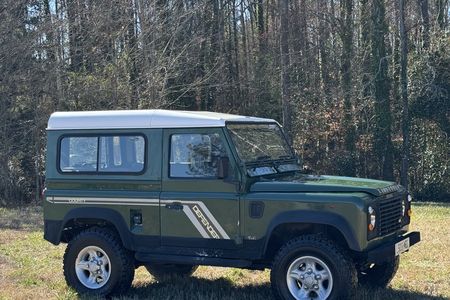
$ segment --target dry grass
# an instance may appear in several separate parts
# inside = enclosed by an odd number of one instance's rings
[[[392,284],[394,288],[411,290],[434,296],[441,295],[450,298],[450,205],[436,204],[425,204],[419,203],[414,206],[414,214],[411,229],[420,231],[422,241],[409,252],[403,255],[402,262],[398,273]]]
[[[12,209],[0,209],[0,299],[77,299],[78,295],[66,286],[62,272],[62,259],[64,245],[55,247],[42,239],[42,208]],[[421,230],[423,241],[414,247],[410,252],[403,255],[400,269],[390,288],[385,290],[358,290],[357,299],[450,299],[450,217],[450,205],[438,204],[415,204],[412,230]],[[138,299],[142,298],[155,299],[271,299],[269,271],[264,272],[214,267],[200,267],[192,278],[180,280],[174,283],[156,283],[143,267],[137,270],[132,290],[121,299]]]

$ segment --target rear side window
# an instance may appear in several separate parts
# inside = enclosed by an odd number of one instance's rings
[[[100,137],[100,157],[99,172],[141,172],[144,168],[144,162],[145,142],[143,136],[110,136],[106,137]]]
[[[63,172],[97,172],[97,161],[98,141],[98,137],[66,137],[61,140],[60,151],[60,170]]]
[[[61,172],[66,173],[88,172],[113,173],[139,173],[144,170],[145,158],[145,140],[143,136],[135,135],[119,135],[115,136],[100,136],[78,137],[72,136],[62,138],[60,144],[60,158],[59,165]]]

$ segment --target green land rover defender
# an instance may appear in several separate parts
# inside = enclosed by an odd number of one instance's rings
[[[298,159],[289,145],[279,124],[271,119],[207,112],[152,110],[133,111],[57,112],[50,116],[47,131],[46,187],[44,198],[45,239],[54,244],[67,243],[64,259],[64,275],[68,285],[81,294],[101,297],[125,292],[132,284],[135,268],[143,265],[158,280],[191,275],[199,264],[260,270],[270,268],[274,296],[279,299],[350,299],[358,284],[385,287],[397,272],[399,255],[421,240],[419,232],[407,232],[411,214],[411,198],[403,187],[392,182],[346,177],[309,175],[304,173]]]

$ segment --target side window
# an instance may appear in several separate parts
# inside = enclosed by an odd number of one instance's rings
[[[216,178],[218,173],[219,164],[220,158],[226,156],[225,148],[222,139],[218,133],[212,134],[175,134],[171,136],[170,155],[170,177],[187,178]]]
[[[65,173],[79,172],[132,173],[138,173],[144,170],[145,156],[145,140],[143,136],[135,136],[123,135],[121,136],[106,136],[84,137],[64,137],[60,143],[60,160],[59,162],[60,170]]]
[[[100,138],[100,156],[99,172],[139,172],[143,171],[144,167],[145,141],[142,136],[105,136]]]
[[[60,168],[62,172],[97,172],[97,165],[98,137],[66,137],[61,140],[60,151]]]

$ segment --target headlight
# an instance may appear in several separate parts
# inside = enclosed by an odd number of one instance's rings
[[[412,211],[411,207],[412,197],[409,193],[407,197],[408,205],[408,209],[407,214],[410,218],[412,215]]]
[[[373,231],[375,229],[376,223],[376,216],[375,211],[370,205],[368,208],[369,222],[368,227],[369,231]]]

